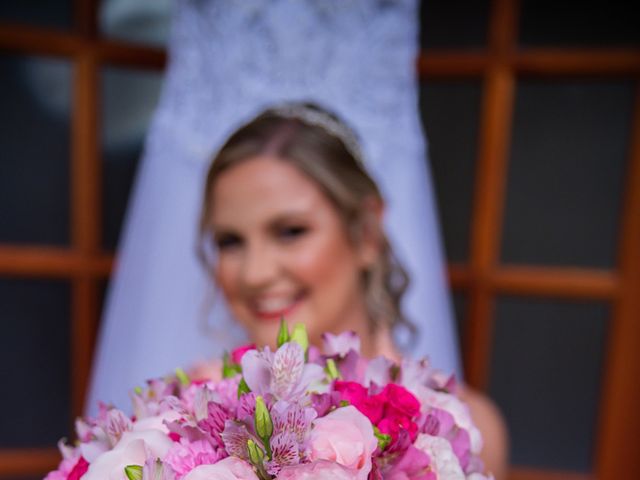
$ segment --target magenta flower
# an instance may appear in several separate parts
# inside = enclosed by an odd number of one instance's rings
[[[221,459],[221,455],[213,447],[209,442],[201,440],[190,442],[182,438],[179,443],[174,443],[164,459],[164,463],[170,466],[175,473],[178,480],[182,479],[188,473],[197,466],[215,463]]]

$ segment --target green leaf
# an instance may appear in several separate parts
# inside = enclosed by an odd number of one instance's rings
[[[382,451],[388,446],[391,441],[391,436],[387,434],[381,433],[377,426],[373,425],[374,433],[374,434],[378,441],[378,446],[380,450],[381,451]]]
[[[231,361],[229,354],[226,351],[223,357],[222,374],[223,378],[231,378],[238,374],[243,372],[241,366]]]
[[[143,467],[138,465],[127,465],[124,470],[126,475],[129,480],[142,480],[143,476]]]
[[[238,398],[240,398],[243,394],[248,393],[251,391],[249,387],[245,381],[243,377],[238,386]]]
[[[278,333],[277,340],[277,344],[278,348],[289,341],[290,341],[290,337],[288,329],[288,326],[284,318],[285,317],[281,317],[279,330]]]

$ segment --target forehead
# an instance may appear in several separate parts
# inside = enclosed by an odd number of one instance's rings
[[[297,168],[289,163],[272,156],[257,156],[244,161],[220,174],[213,187],[213,220],[215,224],[235,225],[240,222],[268,220],[274,216],[291,213],[323,213],[326,209],[333,210],[333,206],[317,184]]]

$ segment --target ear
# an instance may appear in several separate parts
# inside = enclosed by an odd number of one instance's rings
[[[384,203],[380,198],[374,197],[367,197],[363,203],[360,225],[358,252],[359,264],[365,269],[374,264],[378,259],[382,252],[384,233],[383,223],[384,211]]]

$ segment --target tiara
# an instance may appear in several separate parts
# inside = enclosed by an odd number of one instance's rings
[[[296,119],[308,125],[319,127],[331,135],[340,140],[359,165],[364,169],[364,164],[362,152],[357,136],[350,128],[327,112],[310,106],[298,103],[289,103],[269,109],[270,112],[278,116],[289,119]]]

